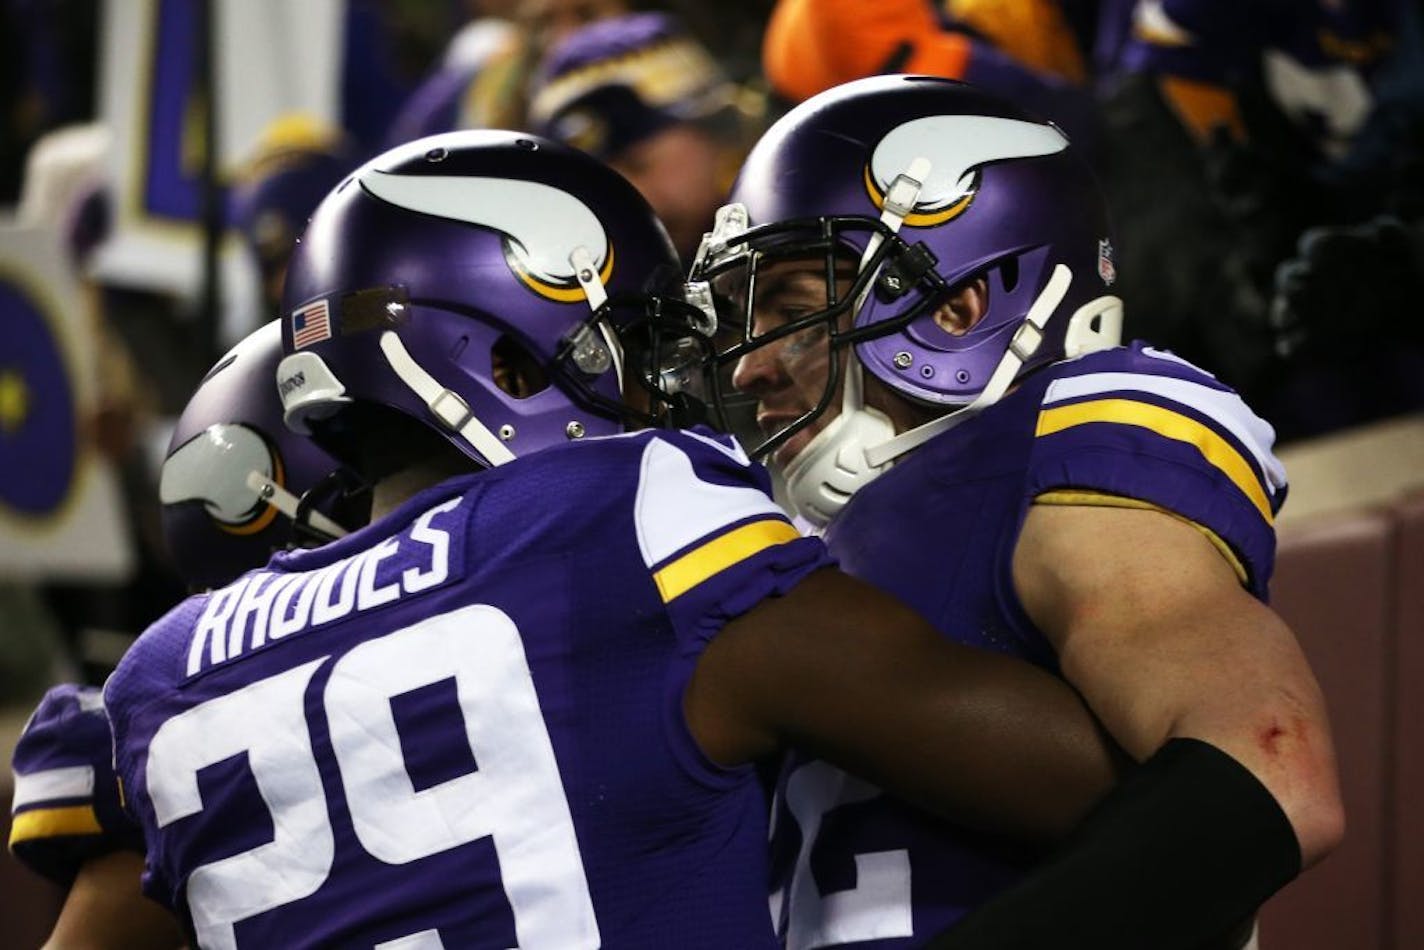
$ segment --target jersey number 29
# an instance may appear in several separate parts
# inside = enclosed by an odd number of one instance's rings
[[[443,614],[358,645],[335,660],[323,657],[200,704],[163,723],[150,743],[146,778],[160,828],[202,810],[197,771],[244,752],[270,814],[275,835],[269,843],[192,869],[186,890],[199,943],[206,948],[236,948],[236,922],[314,894],[330,876],[335,851],[333,828],[304,711],[304,695],[318,669],[333,664],[321,701],[355,833],[362,847],[380,861],[400,866],[481,838],[492,837],[521,949],[597,947],[599,934],[570,812],[518,630],[506,613],[481,604]],[[478,770],[417,791],[408,772],[390,700],[408,691],[454,678],[466,735],[479,763]],[[432,948],[441,946],[437,932],[425,931],[385,945]]]

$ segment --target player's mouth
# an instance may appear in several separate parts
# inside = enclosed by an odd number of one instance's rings
[[[773,452],[768,460],[782,469],[795,458],[810,440],[818,427],[813,421],[794,434]],[[757,414],[757,424],[765,438],[772,438],[800,419],[804,413],[787,411],[769,411]]]

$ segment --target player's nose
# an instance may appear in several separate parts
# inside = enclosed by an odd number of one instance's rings
[[[747,352],[736,362],[731,379],[734,389],[744,394],[757,395],[784,386],[789,380],[777,353],[783,342],[777,341],[754,348]]]

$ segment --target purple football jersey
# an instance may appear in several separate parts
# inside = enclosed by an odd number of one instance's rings
[[[1286,494],[1284,471],[1271,452],[1274,433],[1233,391],[1173,355],[1136,343],[1048,366],[983,414],[940,435],[858,492],[828,528],[825,541],[843,569],[900,597],[956,641],[1021,657],[1056,672],[1055,652],[1016,599],[1011,557],[1030,503],[1107,504],[1162,509],[1194,523],[1223,552],[1249,591],[1264,599],[1274,557],[1273,518]],[[917,945],[1018,879],[1044,855],[1034,849],[966,831],[881,794],[877,788],[821,762],[793,754],[779,781],[773,837],[774,909],[789,947],[903,948]]]
[[[28,721],[12,755],[14,790],[9,846],[16,857],[32,870],[63,885],[71,883],[83,861],[118,849],[143,851],[141,832],[124,810],[113,767],[110,729],[99,689],[64,683],[49,689]]]
[[[703,648],[728,621],[831,562],[819,540],[800,538],[770,497],[767,474],[727,441],[694,433],[646,432],[569,444],[431,488],[364,530],[316,550],[285,553],[221,591],[186,601],[142,636],[105,686],[119,771],[148,843],[147,891],[188,918],[200,947],[334,946],[406,948],[755,947],[775,944],[765,899],[767,810],[754,767],[721,768],[704,757],[685,726],[681,696]]]

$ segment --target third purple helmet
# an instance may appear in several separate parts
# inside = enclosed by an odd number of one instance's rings
[[[759,346],[813,326],[828,327],[832,359],[825,397],[817,408],[791,423],[774,426],[754,454],[768,454],[827,409],[840,376],[846,376],[841,414],[785,467],[793,498],[802,513],[817,521],[910,447],[999,398],[1016,379],[1042,365],[1119,342],[1122,303],[1108,291],[1116,276],[1106,210],[1092,173],[1057,127],[964,83],[923,76],[881,76],[848,83],[810,98],[774,124],[753,149],[693,266],[692,281],[730,291],[736,313],[723,308],[724,367]],[[824,255],[830,305],[761,335],[753,329],[752,301],[757,273],[778,260]],[[911,401],[945,408],[945,416],[896,437],[887,418],[860,400],[862,368]],[[957,285],[980,276],[987,280],[987,312],[969,331],[954,335],[936,322],[935,311]],[[837,263],[856,275],[850,288],[836,295]]]
[[[279,325],[274,321],[253,332],[218,361],[201,382],[177,421],[162,468],[159,487],[164,537],[178,573],[195,589],[222,586],[247,571],[263,565],[272,553],[295,544],[321,543],[364,521],[366,498],[354,478],[343,473],[338,462],[308,439],[291,432],[282,424],[282,409],[276,386],[276,369],[282,355]]]

